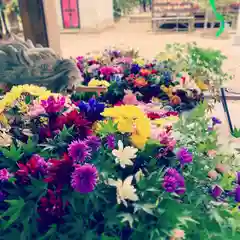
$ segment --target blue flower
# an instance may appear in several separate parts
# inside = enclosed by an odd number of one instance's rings
[[[88,102],[81,101],[78,107],[79,107],[80,111],[83,112],[84,112],[86,119],[92,122],[103,119],[102,118],[101,113],[103,112],[105,107],[104,103],[102,103],[98,102],[95,98],[91,98]]]
[[[213,125],[221,124],[222,123],[221,120],[215,117],[212,117],[212,121]]]
[[[131,73],[135,74],[139,73],[140,69],[141,69],[139,65],[137,64],[132,64],[131,69]]]

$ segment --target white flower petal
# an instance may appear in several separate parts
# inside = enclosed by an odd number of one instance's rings
[[[117,181],[113,179],[108,179],[108,185],[117,187]]]
[[[129,175],[131,176],[129,176],[124,180],[123,185],[131,185],[133,178],[133,176]]]
[[[118,144],[119,151],[123,151],[123,142],[120,140],[119,139]]]

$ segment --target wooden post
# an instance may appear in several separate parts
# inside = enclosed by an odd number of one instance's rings
[[[57,53],[61,56],[60,41],[60,30],[57,22],[56,3],[54,0],[19,0],[20,13],[22,21],[25,39],[29,39],[35,44],[40,44],[45,47],[49,47],[53,49]]]
[[[240,9],[239,7],[238,13],[237,26],[236,33],[233,39],[234,42],[233,43],[234,45],[238,45],[239,47],[240,43]]]

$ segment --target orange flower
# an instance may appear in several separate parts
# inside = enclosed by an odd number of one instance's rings
[[[175,95],[171,98],[171,104],[174,105],[179,105],[181,102],[181,98],[179,96]]]
[[[140,73],[142,76],[147,76],[151,74],[151,71],[147,69],[142,69],[141,68]]]
[[[146,82],[145,78],[141,77],[139,77],[135,79],[134,82],[134,86],[137,87],[143,87],[148,85],[147,80]]]

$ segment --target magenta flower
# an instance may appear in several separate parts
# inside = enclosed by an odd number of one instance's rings
[[[99,138],[96,136],[88,136],[86,140],[86,143],[91,150],[92,152],[96,152],[99,148],[101,144],[100,138]]]
[[[186,190],[185,185],[185,181],[183,176],[179,174],[179,173],[176,169],[172,168],[168,168],[165,175],[163,183],[163,188],[168,192],[174,192],[180,195],[180,194],[184,194]]]
[[[239,185],[240,183],[240,172],[237,172],[236,175],[236,181]]]
[[[11,176],[11,175],[6,168],[2,169],[0,171],[0,181],[3,182],[8,181]]]
[[[178,183],[176,178],[171,176],[165,176],[164,179],[163,183],[163,187],[166,191],[171,193],[176,191],[177,189]]]
[[[216,198],[220,197],[223,192],[223,190],[220,186],[216,185],[215,185],[212,190],[212,195],[215,199]]]
[[[237,186],[235,190],[235,200],[236,202],[240,202],[240,186]]]
[[[107,145],[109,149],[114,149],[115,147],[115,136],[111,134],[112,135],[108,135],[107,138]]]
[[[167,175],[175,177],[179,175],[178,171],[176,169],[172,168],[168,168],[166,172],[166,176]]]
[[[43,100],[42,99],[41,104],[44,108],[46,112],[50,114],[55,113],[57,113],[61,111],[62,110],[63,110],[66,100],[64,96],[58,96],[56,99],[54,96],[50,96],[47,100]]]
[[[68,150],[69,155],[70,155],[75,162],[80,162],[82,163],[87,159],[85,158],[90,157],[90,149],[86,143],[85,141],[77,140],[78,141],[74,141],[69,145]]]
[[[75,170],[72,174],[72,179],[71,184],[75,191],[82,193],[88,193],[93,191],[97,183],[98,175],[98,174],[97,170],[95,166],[90,164],[85,164],[83,165],[79,165],[75,166]]]
[[[193,159],[192,153],[189,152],[187,148],[182,148],[177,152],[176,156],[177,154],[177,157],[182,165],[189,163],[190,163],[194,160]]]
[[[177,177],[178,182],[178,186],[175,192],[180,195],[184,194],[186,190],[184,177],[179,174],[178,179]]]

